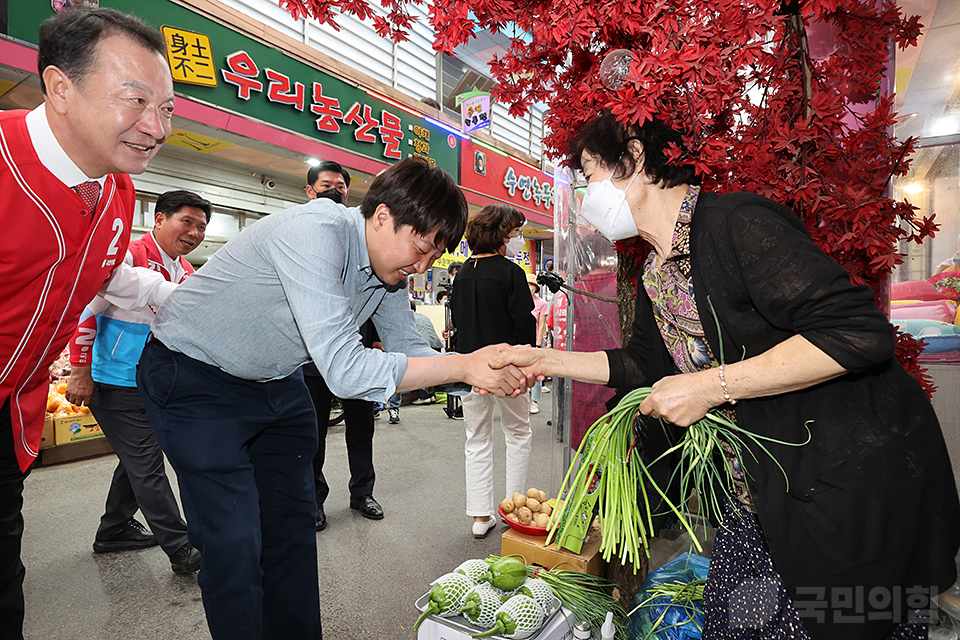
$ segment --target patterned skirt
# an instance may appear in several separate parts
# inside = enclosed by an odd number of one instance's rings
[[[727,501],[724,506],[724,521],[717,530],[703,602],[705,617],[702,640],[811,640],[774,564],[755,516],[741,509],[739,515]],[[886,640],[925,640],[928,636],[928,625],[906,621],[896,626]]]

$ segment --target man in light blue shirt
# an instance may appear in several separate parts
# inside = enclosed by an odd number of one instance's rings
[[[322,198],[262,219],[232,240],[174,292],[161,308],[153,326],[154,336],[142,353],[137,380],[159,442],[177,472],[191,541],[204,555],[199,578],[208,623],[213,639],[321,638],[316,555],[315,500],[311,462],[317,447],[316,415],[299,368],[312,359],[336,397],[384,401],[395,392],[460,381],[499,395],[516,395],[524,390],[523,375],[515,368],[495,372],[488,367],[498,348],[439,357],[416,332],[407,302],[406,277],[426,271],[447,246],[460,240],[468,217],[465,198],[449,175],[417,158],[408,158],[376,177],[358,210]],[[386,352],[362,347],[358,326],[372,317]]]

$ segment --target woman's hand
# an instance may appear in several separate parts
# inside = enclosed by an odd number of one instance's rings
[[[709,409],[725,402],[716,369],[712,368],[701,372],[665,377],[653,384],[651,393],[640,405],[639,412],[657,419],[661,418],[680,427],[687,427],[704,417]]]
[[[547,352],[546,350],[533,348],[528,345],[511,346],[505,345],[495,345],[498,349],[494,358],[490,360],[489,365],[492,369],[499,369],[511,365],[518,368],[525,377],[527,386],[533,386],[534,383],[545,379],[543,358]]]
[[[464,381],[474,386],[477,392],[483,394],[492,393],[501,397],[516,397],[526,391],[528,384],[527,377],[521,369],[511,364],[503,363],[497,367],[492,366],[492,362],[498,359],[501,351],[511,351],[511,346],[504,344],[488,346],[465,355],[471,362],[467,370],[469,374]]]

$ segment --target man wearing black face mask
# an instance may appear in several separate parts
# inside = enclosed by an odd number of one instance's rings
[[[341,165],[332,161],[324,161],[309,169],[307,177],[306,193],[310,200],[324,197],[330,199],[339,204],[345,204],[349,193],[350,175]]]
[[[383,510],[372,494],[375,478],[373,463],[372,443],[374,432],[374,403],[362,400],[342,400],[345,423],[345,434],[351,478],[349,482],[350,507],[359,511],[362,516],[376,520],[383,519]],[[317,507],[316,528],[319,532],[327,527],[327,520],[324,509],[324,502],[330,490],[322,471],[325,458],[325,444],[333,395],[314,364],[309,363],[303,367],[304,377],[316,410],[319,436],[318,450],[313,463]],[[345,205],[349,193],[350,175],[341,165],[332,161],[324,161],[308,171],[306,192],[309,199],[326,198]],[[372,323],[368,320],[360,328],[363,345],[369,349],[379,340]]]

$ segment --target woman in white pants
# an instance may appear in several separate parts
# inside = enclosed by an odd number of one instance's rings
[[[467,242],[472,254],[457,274],[450,302],[452,321],[457,330],[458,352],[468,353],[489,345],[502,343],[535,345],[536,325],[532,312],[534,304],[523,269],[509,259],[521,251],[524,243],[521,230],[526,218],[518,211],[508,205],[492,205],[485,208],[467,224]],[[499,501],[494,497],[492,436],[496,405],[500,407],[501,425],[506,445],[506,496],[525,489],[532,437],[530,426],[528,393],[508,399],[472,393],[463,400],[466,440],[465,447],[466,513],[474,518],[473,535],[482,539],[495,525],[496,506]]]

